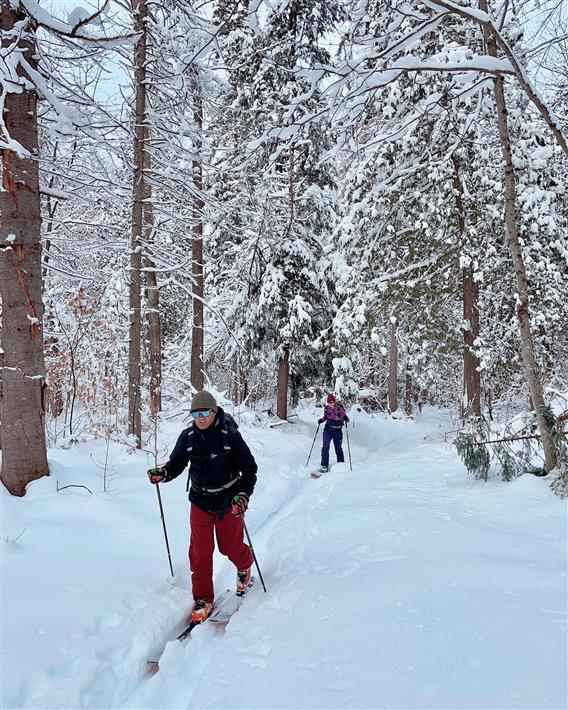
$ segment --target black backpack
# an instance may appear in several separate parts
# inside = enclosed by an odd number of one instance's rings
[[[223,447],[227,456],[232,447],[229,442],[228,430],[231,428],[238,431],[238,425],[233,416],[226,412],[224,412],[224,425],[221,431],[223,443]],[[192,421],[188,427],[187,444],[187,451],[191,452],[193,448],[194,425]],[[191,473],[189,471],[187,481],[186,490],[189,490]]]
[[[225,420],[225,424],[227,427],[231,427],[237,430],[239,429],[239,427],[237,423],[231,414],[224,412]]]

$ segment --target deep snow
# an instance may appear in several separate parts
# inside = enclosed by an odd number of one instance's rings
[[[208,624],[195,630],[187,646],[169,640],[191,606],[187,557],[188,511],[184,475],[161,488],[176,578],[170,577],[156,493],[144,475],[152,456],[113,444],[109,452],[114,475],[111,492],[103,493],[100,469],[106,445],[99,440],[49,452],[52,476],[33,483],[22,500],[2,493],[2,554],[1,707],[13,708],[565,708],[567,656],[567,505],[550,493],[548,481],[527,475],[507,484],[495,479],[485,483],[471,479],[440,433],[451,427],[443,412],[428,410],[416,420],[397,420],[353,411],[349,434],[353,464],[337,464],[319,480],[309,479],[308,470],[318,464],[321,431],[308,469],[305,465],[320,410],[305,406],[297,423],[270,428],[265,419],[251,427],[252,414],[244,415],[240,429],[259,462],[259,479],[246,520],[269,592],[256,585],[224,632]],[[161,462],[184,426],[182,417],[167,420],[160,431]],[[234,570],[222,557],[215,560],[217,591],[234,584]],[[145,661],[160,656],[160,672],[149,679]],[[79,487],[56,492],[56,483],[88,485],[93,494]]]

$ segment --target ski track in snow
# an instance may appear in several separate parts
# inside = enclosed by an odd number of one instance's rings
[[[174,640],[191,605],[187,564],[187,505],[184,476],[162,489],[168,522],[175,531],[170,543],[177,577],[167,580],[161,531],[145,512],[134,511],[140,562],[136,577],[115,600],[109,591],[122,572],[120,564],[110,565],[111,575],[96,582],[99,613],[94,613],[90,579],[78,583],[63,562],[57,594],[83,623],[60,638],[48,622],[35,628],[35,637],[51,636],[53,663],[23,679],[16,692],[3,699],[10,708],[531,708],[556,708],[565,696],[566,588],[565,535],[566,507],[549,493],[546,482],[527,475],[507,485],[493,480],[483,484],[468,477],[454,453],[436,437],[442,414],[413,423],[356,415],[349,433],[353,464],[333,464],[331,472],[314,481],[304,463],[313,435],[314,409],[307,420],[278,430],[241,429],[259,463],[259,482],[246,519],[268,591],[265,595],[258,581],[225,629],[206,624],[195,629],[185,646]],[[216,590],[235,586],[232,565],[215,554]],[[112,497],[84,503],[90,515],[109,505],[120,518],[120,501]],[[148,679],[145,662],[160,655],[160,673]],[[131,472],[147,468],[138,458],[127,461]],[[319,459],[320,436],[312,454],[311,464]],[[151,562],[144,560],[144,545],[152,546]],[[56,452],[53,457],[66,462],[66,452]],[[96,556],[105,554],[95,546],[87,552]],[[91,603],[78,614],[84,597]],[[556,511],[555,525],[550,524],[550,511]],[[129,521],[125,520],[123,534],[128,537]],[[170,434],[175,437],[179,425],[173,424]],[[120,545],[120,521],[115,544]],[[531,677],[538,666],[538,683]]]

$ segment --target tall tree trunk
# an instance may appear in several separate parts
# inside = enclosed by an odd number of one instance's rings
[[[505,177],[505,222],[508,245],[515,273],[518,300],[517,313],[520,330],[521,353],[528,383],[529,390],[535,413],[543,447],[545,463],[544,467],[547,473],[556,467],[557,459],[551,430],[544,413],[545,405],[540,373],[535,356],[530,324],[528,280],[518,233],[516,214],[516,184],[508,126],[508,115],[504,92],[504,79],[499,73],[494,80],[494,87],[500,140],[503,157]],[[496,42],[493,34],[484,29],[488,54],[494,57],[498,56]],[[488,12],[487,0],[480,0],[479,7],[483,12]]]
[[[410,365],[411,364],[407,363],[405,371],[405,414],[409,417],[412,413],[413,388],[412,383],[412,375]]]
[[[475,341],[479,336],[479,287],[474,278],[474,269],[472,263],[462,268],[462,288],[464,335],[463,363],[464,379],[464,401],[462,405],[462,415],[472,412],[478,417],[481,413],[481,386],[479,366],[480,362],[475,353]],[[463,189],[460,177],[458,157],[454,154],[452,158],[454,169],[454,176],[453,180],[458,218],[458,229],[463,242],[465,235],[465,206],[463,198]]]
[[[388,410],[390,413],[395,412],[398,408],[397,374],[398,368],[398,353],[397,330],[397,323],[394,317],[391,323],[390,346],[390,359],[388,383]]]
[[[2,302],[2,323],[0,349],[1,387],[0,396],[0,418],[2,449],[2,464],[0,478],[11,494],[23,497],[28,483],[49,473],[44,424],[44,405],[45,367],[43,345],[43,317],[41,255],[41,213],[39,187],[37,105],[37,94],[28,88],[30,82],[18,66],[17,75],[22,78],[19,93],[4,94],[3,117],[10,137],[21,145],[33,157],[22,156],[10,149],[3,149],[2,190],[0,194],[0,295]],[[33,69],[37,67],[33,29],[19,3],[1,0],[0,28],[3,34],[2,49],[16,45]]]
[[[195,127],[198,137],[195,148],[196,156],[193,162],[193,184],[195,193],[193,207],[192,272],[193,280],[193,296],[192,309],[193,313],[192,332],[191,365],[191,383],[196,391],[203,389],[204,380],[203,365],[204,343],[204,307],[203,300],[204,296],[203,255],[203,210],[204,206],[203,195],[202,141],[201,136],[203,125],[203,110],[201,93],[200,78],[196,73],[195,79],[196,83],[194,94],[195,99],[194,110],[194,119]]]
[[[154,263],[147,254],[144,261],[147,269],[145,273],[146,279],[147,316],[148,324],[148,346],[150,373],[150,405],[151,415],[155,418],[162,408],[161,388],[162,378],[161,324],[159,307],[159,294],[156,273],[154,269]]]
[[[64,407],[63,382],[61,377],[55,378],[52,368],[49,374],[48,386],[45,391],[46,395],[44,405],[54,418],[59,417],[63,411]],[[48,221],[45,230],[45,236],[43,252],[43,266],[42,271],[44,280],[47,279],[51,247],[52,243],[50,237],[53,230],[55,213],[59,202],[52,200],[51,196],[47,196],[46,207]],[[48,360],[48,368],[50,356],[54,361],[60,356],[59,339],[51,334],[44,338],[44,355]],[[45,324],[44,331],[55,333],[56,324],[52,314],[44,318]],[[52,175],[48,183],[50,188],[54,185],[56,176]],[[58,143],[55,142],[53,158],[57,156]],[[57,369],[57,376],[61,371]]]
[[[131,239],[129,301],[129,359],[128,368],[129,390],[129,413],[128,430],[135,438],[139,449],[141,446],[141,342],[142,334],[141,311],[141,290],[142,238],[144,227],[144,199],[146,191],[144,171],[145,163],[146,115],[146,86],[147,34],[146,26],[147,10],[146,0],[133,0],[134,24],[136,33],[141,33],[134,49],[135,112],[134,117],[134,144],[133,149],[134,159]]]
[[[234,400],[236,405],[242,404],[246,396],[246,379],[238,353],[234,355]]]
[[[288,382],[289,380],[289,347],[285,346],[283,349],[283,353],[278,362],[277,395],[277,415],[280,419],[287,420],[287,415]]]
[[[464,414],[469,411],[479,417],[481,413],[481,382],[479,366],[481,362],[475,353],[475,342],[479,335],[479,286],[475,279],[473,265],[462,268],[462,289],[464,329],[464,348],[463,352],[464,368],[464,385],[465,401]]]
[[[154,419],[162,409],[161,391],[162,387],[162,360],[161,337],[160,301],[154,262],[146,250],[144,259],[147,308],[148,334],[148,358],[150,370],[150,409],[151,415]],[[145,156],[145,172],[144,229],[147,251],[153,242],[154,224],[152,197],[152,191],[148,179],[148,173],[151,166],[150,153],[146,149]],[[147,127],[145,139],[149,139],[149,131]]]

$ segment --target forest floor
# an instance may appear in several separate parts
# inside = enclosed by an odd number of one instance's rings
[[[170,639],[192,606],[187,556],[188,516],[185,474],[161,488],[175,576],[170,576],[156,493],[144,474],[154,461],[148,454],[113,443],[109,450],[110,490],[103,494],[101,474],[107,444],[96,440],[48,452],[52,475],[31,484],[24,499],[12,498],[2,490],[2,559],[1,708],[496,708],[565,708],[567,704],[567,504],[551,494],[548,480],[525,475],[508,484],[491,477],[486,483],[469,477],[455,452],[441,434],[452,427],[447,414],[430,408],[413,420],[354,412],[348,431],[352,463],[336,464],[317,481],[308,472],[319,464],[320,431],[309,466],[305,466],[320,410],[305,405],[295,423],[272,428],[249,412],[241,418],[241,431],[259,463],[258,484],[246,519],[268,592],[258,582],[224,631],[207,624],[195,630],[186,646]],[[165,460],[184,424],[180,416],[159,428],[160,461]],[[234,585],[234,570],[225,559],[215,555],[216,590]],[[150,678],[146,661],[160,657],[160,672]],[[73,483],[87,488],[56,489]]]

